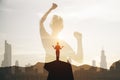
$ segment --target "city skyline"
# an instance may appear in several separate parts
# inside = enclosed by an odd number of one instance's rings
[[[120,58],[120,48],[119,50],[120,44],[120,15],[120,11],[119,9],[120,5],[120,1],[116,0],[90,0],[92,1],[86,0],[74,0],[76,1],[70,0],[64,0],[60,1],[56,0],[45,0],[47,1],[39,0],[33,1],[25,0],[27,1],[22,0],[18,1],[14,0],[1,0],[0,5],[0,27],[0,55],[4,55],[4,40],[8,40],[8,41],[13,47],[13,52],[12,50],[13,55],[30,55],[32,56],[30,60],[34,59],[33,60],[33,62],[37,61],[41,61],[44,60],[45,51],[42,45],[41,40],[39,34],[39,21],[42,16],[51,5],[54,2],[58,4],[58,9],[57,9],[50,14],[48,20],[45,25],[47,26],[46,28],[49,33],[51,33],[51,31],[49,27],[49,23],[51,19],[51,17],[55,14],[60,15],[63,19],[64,23],[64,27],[63,31],[61,31],[60,35],[63,40],[65,40],[74,50],[78,49],[76,47],[77,44],[76,41],[73,36],[73,32],[76,31],[82,33],[83,39],[83,48],[84,58],[85,58],[83,63],[90,64],[91,64],[92,59],[96,61],[96,65],[99,66],[100,62],[100,55],[101,48],[105,47],[104,48],[106,52],[107,59],[108,65],[109,66],[115,61],[119,60]],[[20,63],[20,65],[24,63],[21,58]],[[27,63],[27,61],[24,57],[24,61],[26,61]]]
[[[19,66],[19,62],[19,59],[18,59],[14,61],[16,63],[12,63],[12,59],[15,57],[12,57],[12,52],[11,54],[12,48],[11,46],[13,46],[6,41],[8,40],[5,40],[5,44],[4,57],[1,64],[1,67],[16,66]],[[97,67],[102,67],[100,68],[108,69],[107,64],[107,59],[106,58],[104,49],[102,49],[101,52],[101,56],[99,56],[100,58],[100,65],[98,66],[99,65],[96,66],[96,61],[94,60],[92,60],[92,66]],[[27,67],[32,65],[30,64],[31,62],[30,63],[28,59],[28,62],[24,64],[25,67],[26,66]],[[33,66],[35,63],[34,61],[34,64],[32,63]],[[20,65],[21,66],[23,66],[23,65]],[[29,57],[29,56],[28,55],[28,57]],[[20,61],[21,61],[22,60],[20,60]],[[37,62],[37,61],[36,60],[36,62]],[[38,62],[39,62],[39,61],[38,60]],[[44,63],[44,62],[43,61],[43,63]],[[79,64],[79,66],[80,66],[80,65]],[[111,65],[110,64],[110,66],[111,66]]]

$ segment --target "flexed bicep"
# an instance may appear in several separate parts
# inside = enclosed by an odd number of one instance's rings
[[[71,55],[70,56],[71,59],[79,63],[82,63],[83,61],[83,56],[82,43],[82,34],[78,32],[74,32],[74,37],[76,38],[77,42],[77,49],[76,53],[75,53]]]

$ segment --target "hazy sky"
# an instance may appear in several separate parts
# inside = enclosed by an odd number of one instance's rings
[[[51,13],[48,17],[45,25],[48,32],[50,33],[51,31],[49,27],[49,23],[51,19],[52,15],[56,14],[61,16],[63,18],[64,22],[64,28],[60,35],[63,37],[62,39],[68,42],[72,47],[75,51],[77,48],[77,43],[73,35],[74,32],[77,31],[81,33],[82,33],[83,39],[84,62],[85,63],[91,64],[92,60],[96,60],[97,64],[97,66],[99,66],[100,60],[99,61],[101,49],[103,48],[107,57],[108,67],[114,62],[120,59],[120,0],[0,0],[0,54],[2,55],[4,52],[4,40],[7,40],[11,45],[12,43],[12,53],[15,55],[33,55],[33,58],[35,58],[34,62],[35,61],[42,61],[45,52],[42,46],[39,33],[39,21],[41,17],[51,6],[53,2],[58,4],[58,8]],[[24,65],[29,62],[26,61],[24,64],[20,60],[22,60],[18,58],[18,59],[21,63],[21,65]],[[37,58],[34,55],[37,55],[41,57]]]

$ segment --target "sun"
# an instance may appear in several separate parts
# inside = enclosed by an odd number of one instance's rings
[[[63,40],[64,39],[64,35],[60,34],[59,33],[58,38],[59,40]]]

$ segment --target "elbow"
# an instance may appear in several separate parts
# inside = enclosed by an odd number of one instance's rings
[[[40,27],[43,27],[44,23],[43,25],[43,21],[40,21]]]
[[[40,26],[44,25],[42,24],[44,23],[40,22]]]
[[[41,25],[44,21],[42,18],[40,21],[40,23]]]

